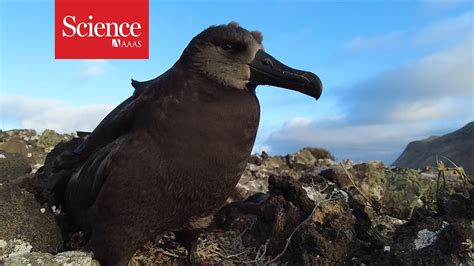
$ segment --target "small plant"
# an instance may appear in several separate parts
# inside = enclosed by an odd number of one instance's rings
[[[466,250],[468,255],[471,260],[474,260],[474,243],[471,239],[467,239],[465,240],[467,241],[460,243],[466,247]]]
[[[443,161],[439,160],[437,155],[436,157],[438,172],[437,182],[436,189],[436,199],[440,198],[439,197],[438,194],[440,187],[439,182],[440,184],[440,178],[444,179],[443,180],[443,185],[442,183],[443,190],[446,190],[446,182],[445,173],[447,172],[451,172],[457,175],[462,180],[463,186],[463,190],[466,191],[466,184],[471,183],[469,184],[474,184],[474,183],[464,170],[465,169],[461,166],[456,165],[453,161],[448,158],[444,156],[440,156],[442,157],[451,163],[453,167],[446,167]]]

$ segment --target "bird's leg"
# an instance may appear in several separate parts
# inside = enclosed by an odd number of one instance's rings
[[[187,250],[187,260],[190,265],[192,265],[192,259],[193,255],[197,248],[198,239],[200,234],[202,231],[202,229],[189,229],[191,230],[186,230],[178,231],[174,232],[176,239],[177,242]]]

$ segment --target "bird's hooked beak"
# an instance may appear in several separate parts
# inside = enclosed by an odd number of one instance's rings
[[[291,68],[283,64],[262,50],[259,50],[256,54],[254,60],[249,64],[250,68],[250,74],[249,85],[255,86],[260,85],[270,85],[294,90],[313,97],[317,100],[321,96],[322,90],[322,83],[318,76],[312,73]]]

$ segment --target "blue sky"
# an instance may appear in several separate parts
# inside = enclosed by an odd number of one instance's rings
[[[265,50],[276,58],[290,66],[311,71],[319,75],[325,86],[320,101],[290,91],[269,87],[258,87],[257,92],[263,111],[255,151],[266,150],[273,154],[287,154],[307,145],[328,148],[339,159],[353,159],[357,161],[380,159],[390,164],[398,156],[409,141],[446,133],[474,120],[473,79],[473,4],[469,1],[210,1],[150,1],[150,60],[54,60],[54,0],[1,0],[0,36],[1,40],[0,91],[0,129],[21,128],[54,129],[60,132],[70,132],[76,130],[92,130],[109,111],[132,93],[129,79],[148,80],[160,75],[175,62],[191,38],[208,26],[236,21],[249,30],[258,30],[263,33]]]

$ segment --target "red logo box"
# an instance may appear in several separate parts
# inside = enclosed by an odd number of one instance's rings
[[[148,0],[55,0],[55,59],[148,59],[149,55],[149,5]]]

